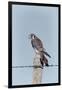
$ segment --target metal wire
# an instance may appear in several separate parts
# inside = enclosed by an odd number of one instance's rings
[[[13,66],[10,68],[38,68],[49,67],[58,67],[60,65],[50,65],[46,66],[34,65],[30,66],[32,65],[28,66]]]

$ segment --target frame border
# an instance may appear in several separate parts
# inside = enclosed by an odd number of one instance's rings
[[[18,2],[14,1],[16,2],[10,1],[8,3],[8,88],[15,88],[28,87],[32,87],[45,86],[51,86],[60,85],[61,83],[60,78],[61,80],[60,76],[61,78],[61,71],[60,73],[61,69],[61,49],[60,51],[61,43],[61,37],[60,32],[61,28],[61,24],[60,20],[61,16],[60,13],[61,15],[60,11],[61,13],[61,5],[59,4],[51,4],[43,3],[39,3],[25,2]],[[58,65],[59,63],[58,70],[58,83],[54,83],[40,84],[36,84],[22,85],[12,85],[12,67],[11,69],[12,65],[12,5],[27,5],[31,6],[29,5],[34,6],[41,6],[54,7],[58,7]]]

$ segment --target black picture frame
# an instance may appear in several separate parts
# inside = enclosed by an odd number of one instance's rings
[[[34,87],[43,86],[47,86],[60,85],[60,81],[61,77],[60,79],[61,74],[60,76],[61,72],[60,74],[61,70],[61,67],[60,69],[61,64],[60,57],[61,56],[60,53],[61,52],[60,49],[60,35],[61,37],[60,30],[61,25],[60,20],[60,13],[61,7],[60,9],[60,4],[51,4],[41,3],[37,3],[23,2],[17,2],[9,1],[8,4],[8,88],[15,88],[28,87]],[[12,5],[23,5],[36,6],[40,6],[53,7],[58,7],[58,65],[59,63],[58,70],[58,83],[53,83],[43,84],[29,85],[12,85]]]

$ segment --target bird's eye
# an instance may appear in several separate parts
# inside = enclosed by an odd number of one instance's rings
[[[35,38],[33,34],[32,39],[34,39]]]
[[[34,34],[33,37],[34,38],[35,38]]]
[[[35,36],[34,37],[35,39]]]

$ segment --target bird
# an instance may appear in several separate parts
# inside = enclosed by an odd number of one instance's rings
[[[40,57],[40,60],[41,65],[44,66],[44,64],[47,66],[49,66],[48,61],[48,59],[46,58],[47,55],[50,59],[51,57],[46,51],[44,47],[43,43],[35,34],[31,33],[29,36],[29,39],[31,39],[31,43],[34,50],[40,54],[40,56],[41,58],[42,56],[42,60]],[[45,56],[45,55],[46,55],[46,56]]]

